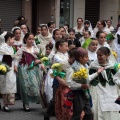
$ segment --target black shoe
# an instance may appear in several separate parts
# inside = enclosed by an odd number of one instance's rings
[[[44,114],[44,120],[50,120],[48,116],[47,118]]]
[[[29,106],[25,104],[23,104],[23,107],[26,112],[29,112],[30,110]]]
[[[10,111],[8,106],[3,106],[3,110],[6,112],[9,112]]]

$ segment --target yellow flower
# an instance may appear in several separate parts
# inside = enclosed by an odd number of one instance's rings
[[[62,65],[59,63],[55,63],[50,67],[53,69],[55,69],[59,71],[62,71]]]
[[[3,65],[0,65],[0,70],[3,72],[7,72],[7,68]]]
[[[73,73],[72,77],[74,78],[72,79],[79,79],[79,80],[83,79],[87,79],[88,77],[88,72],[86,68],[80,68],[79,71]]]
[[[42,59],[41,57],[41,62],[50,60],[47,58],[49,57],[43,57]]]
[[[115,58],[117,58],[118,55],[117,54],[115,51],[110,52],[112,53]]]

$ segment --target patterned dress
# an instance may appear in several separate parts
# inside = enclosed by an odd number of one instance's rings
[[[5,43],[3,43],[0,47],[0,61],[5,63],[10,67],[10,71],[5,75],[0,75],[0,91],[2,95],[3,93],[3,101],[4,105],[13,105],[15,102],[16,84],[16,73],[14,71],[14,61],[13,56],[14,52],[12,46],[10,46]]]
[[[120,111],[120,105],[116,104],[115,102],[119,95],[118,90],[118,86],[114,83],[113,78],[114,73],[115,75],[115,70],[113,69],[114,64],[109,61],[107,65],[106,63],[105,70],[103,72],[98,75],[98,77],[97,77],[90,82],[91,87],[90,88],[92,97],[93,105],[92,109],[94,114],[94,120],[119,120],[120,118],[119,109]],[[99,68],[101,67],[98,62],[97,60],[95,61],[91,64],[90,71],[89,70],[90,74],[91,74],[95,73],[98,69]]]
[[[58,86],[55,97],[55,109],[56,119],[59,120],[70,120],[72,115],[71,109],[65,108],[64,106],[66,99],[65,94],[69,92],[67,91],[71,91],[70,90],[67,86],[62,86],[64,85],[59,84],[59,88]],[[56,63],[61,63],[63,67],[62,68],[66,73],[68,66],[69,68],[68,61],[68,54],[66,53],[64,54],[60,52],[57,52],[54,57],[54,58],[53,62]]]
[[[27,50],[27,48],[26,47],[22,47],[16,54],[17,59],[16,63],[17,65],[19,61],[18,72],[18,77],[20,85],[20,90],[21,98],[23,103],[29,105],[30,102],[34,102],[39,103],[40,101],[40,83],[42,75],[42,73],[40,69],[39,65],[36,65],[29,69],[29,67],[32,63],[34,61],[37,59],[36,54],[38,53],[38,49],[36,47],[32,47],[32,48],[31,52]]]

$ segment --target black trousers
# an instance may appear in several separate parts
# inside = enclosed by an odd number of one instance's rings
[[[53,86],[53,97],[49,104],[47,109],[44,115],[47,117],[51,117],[55,112],[55,96],[58,86],[54,85]]]
[[[85,94],[81,89],[80,91],[76,91],[78,92],[73,95],[75,95],[73,101],[73,114],[71,120],[80,120],[80,116],[83,110],[85,112],[85,116],[84,116],[83,120],[92,120],[93,117],[90,105],[90,103],[89,99],[86,98]]]

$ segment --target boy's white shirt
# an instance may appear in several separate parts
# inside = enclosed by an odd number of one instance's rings
[[[79,90],[80,89],[82,84],[77,83],[74,81],[73,80],[72,76],[74,72],[73,68],[71,67],[67,70],[66,75],[66,82],[70,89],[75,90]],[[98,76],[97,72],[91,75],[88,74],[88,82],[90,82],[90,81]],[[83,65],[78,62],[75,61],[73,64],[76,64],[76,68],[77,66],[79,71],[80,68],[85,68]],[[72,64],[72,66],[73,66],[73,65]]]

